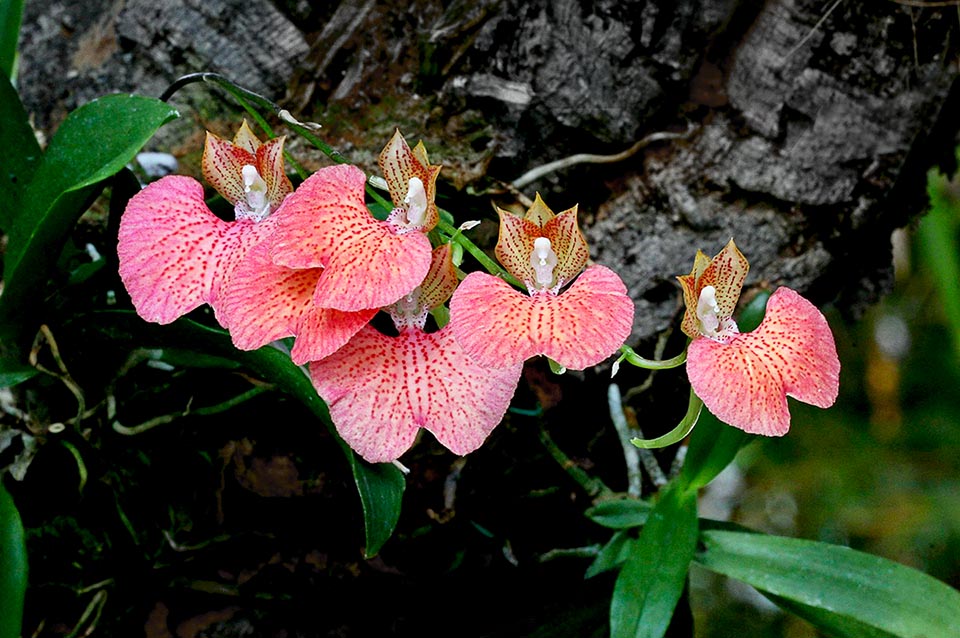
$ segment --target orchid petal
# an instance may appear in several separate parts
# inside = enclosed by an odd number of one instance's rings
[[[207,132],[201,164],[204,179],[228,201],[235,205],[246,200],[246,192],[242,172],[243,166],[248,165],[257,166],[257,161],[255,155],[249,151],[228,141],[223,140],[211,133]]]
[[[697,338],[689,345],[687,363],[688,376],[694,390],[711,412],[722,421],[747,432],[769,436],[781,436],[789,430],[790,420],[786,397],[791,396],[801,401],[820,407],[830,407],[838,396],[840,366],[833,337],[826,320],[817,308],[793,290],[781,286],[768,300],[765,319],[755,331],[739,335],[724,344],[708,338]]]
[[[244,118],[240,127],[232,140],[233,145],[243,149],[252,154],[256,155],[259,149],[262,144],[260,140],[253,132]]]
[[[497,208],[500,218],[500,228],[495,254],[506,270],[519,280],[530,285],[539,281],[531,262],[536,240],[541,237],[549,239],[558,260],[553,272],[554,285],[562,285],[572,280],[584,267],[588,259],[588,248],[577,221],[577,205],[556,216],[537,194],[533,204],[522,218]],[[552,285],[537,286],[532,287],[552,288]]]
[[[291,359],[298,365],[325,357],[339,349],[377,313],[376,309],[352,313],[315,307],[312,302],[314,290],[323,269],[291,269],[273,264],[269,259],[269,242],[264,241],[252,248],[231,279],[222,303],[221,320],[229,330],[235,346],[242,350],[252,350],[284,337],[296,336],[296,341],[291,351]]]
[[[194,179],[183,176],[167,176],[149,185],[131,199],[121,219],[118,246],[120,275],[139,315],[148,321],[166,324],[203,304],[215,302],[224,279],[224,265],[234,263],[233,251],[242,249],[246,242],[246,237],[257,226],[247,222],[226,223],[211,213],[204,202],[202,186]]]
[[[351,164],[322,168],[301,184],[273,217],[279,225],[271,251],[273,263],[292,268],[324,268],[315,292],[314,302],[317,306],[349,311],[383,307],[392,304],[420,284],[430,267],[432,249],[428,238],[420,231],[396,235],[388,224],[374,219],[363,202],[365,177],[361,170]]]
[[[408,192],[411,178],[415,177],[421,180],[426,193],[427,206],[422,223],[424,231],[430,231],[439,221],[439,213],[435,203],[436,183],[441,167],[429,165],[425,148],[421,141],[412,151],[398,129],[381,152],[378,163],[387,185],[392,200],[395,206],[402,206]]]
[[[562,284],[566,284],[585,268],[589,255],[587,244],[578,224],[577,215],[577,205],[567,210],[557,215],[543,226],[542,235],[550,239],[553,249],[558,257],[558,263],[554,272],[555,279]]]
[[[283,149],[285,137],[281,136],[270,140],[260,146],[256,152],[256,165],[260,175],[267,185],[267,196],[271,206],[271,210],[276,210],[284,200],[293,190],[292,184],[285,172],[284,165]]]
[[[735,309],[750,265],[731,239],[713,259],[708,259],[705,254],[698,250],[696,255],[693,269],[690,275],[677,276],[683,290],[685,311],[681,327],[683,332],[692,338],[701,336],[701,328],[697,314],[697,308],[703,287],[714,286],[717,305],[716,315],[721,322],[731,317]]]
[[[494,371],[474,363],[464,354],[447,328],[433,334],[408,329],[396,337],[388,337],[367,326],[346,345],[328,358],[310,365],[311,378],[320,396],[328,403],[332,420],[343,439],[366,460],[373,462],[394,461],[411,446],[420,427],[430,430],[444,446],[457,454],[465,454],[477,449],[503,417],[515,389],[521,370],[520,364]]]
[[[420,285],[420,302],[428,311],[446,302],[451,296],[457,287],[459,282],[452,259],[452,244],[445,244],[434,249],[430,269]]]
[[[530,263],[530,256],[534,249],[534,244],[537,237],[541,236],[541,230],[538,225],[526,219],[504,210],[497,208],[500,219],[498,242],[494,251],[497,259],[509,273],[524,283],[535,281],[535,273]]]
[[[724,318],[731,317],[736,307],[745,280],[749,269],[749,263],[731,239],[720,252],[714,257],[698,279],[698,294],[705,286],[712,285],[716,289],[717,313],[719,317]]]
[[[591,266],[584,271],[566,291],[557,296],[542,294],[530,297],[515,290],[503,281],[484,273],[472,273],[460,284],[450,303],[451,317],[450,325],[458,341],[467,353],[479,363],[490,367],[513,365],[536,355],[546,355],[567,369],[582,369],[597,364],[615,352],[630,335],[635,307],[623,283],[615,273],[603,266]]]

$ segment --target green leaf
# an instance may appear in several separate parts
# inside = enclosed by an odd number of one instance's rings
[[[268,345],[253,351],[239,351],[233,346],[228,333],[220,329],[211,328],[183,318],[167,326],[159,326],[143,322],[135,313],[127,311],[94,312],[94,318],[88,322],[113,338],[124,338],[129,341],[152,347],[191,349],[205,354],[235,360],[276,385],[300,401],[326,426],[340,446],[348,461],[360,496],[365,522],[365,555],[372,558],[391,536],[399,518],[405,484],[403,474],[392,464],[370,464],[357,457],[336,431],[325,403],[318,395],[304,369],[292,363],[288,353]]]
[[[698,425],[691,437],[680,478],[686,489],[696,490],[709,484],[736,456],[739,450],[752,440],[749,435],[720,421],[704,407]]]
[[[4,79],[11,80],[15,78],[14,74],[16,66],[17,46],[23,11],[23,0],[0,0],[0,74]]]
[[[701,541],[705,549],[694,557],[697,563],[708,569],[745,582],[781,601],[787,601],[790,609],[818,626],[842,636],[896,636],[900,638],[955,638],[960,627],[960,592],[925,574],[892,561],[836,545],[804,540],[732,531],[711,530],[701,533]]]
[[[0,479],[0,567],[0,622],[0,638],[19,638],[20,634],[25,593],[27,582],[27,559],[23,527],[16,507]]]
[[[624,529],[641,526],[647,521],[652,505],[646,501],[631,499],[604,500],[585,511],[587,517],[602,526],[614,529]]]
[[[930,201],[930,210],[920,223],[917,234],[918,242],[923,261],[931,269],[931,279],[937,287],[943,309],[943,314],[946,319],[952,335],[952,343],[955,357],[960,361],[960,291],[956,285],[960,275],[960,245],[958,247],[956,230],[960,219],[960,200],[947,177],[932,169],[927,176],[927,191]],[[960,161],[960,146],[956,152]]]
[[[129,95],[114,95],[95,100],[73,111],[60,126],[23,194],[22,206],[13,216],[4,263],[5,288],[0,299],[0,328],[5,342],[22,340],[24,330],[32,330],[30,306],[43,297],[37,293],[42,289],[69,233],[96,193],[98,184],[122,169],[161,126],[178,115],[172,107],[155,99]]]
[[[638,539],[632,545],[632,551],[616,580],[611,608],[611,638],[661,638],[667,629],[685,585],[690,562],[696,549],[698,527],[696,494],[679,488],[677,484],[671,484],[662,493],[661,499],[654,507]]]
[[[618,530],[601,550],[596,558],[587,570],[584,577],[588,579],[607,571],[620,567],[630,556],[636,541],[627,530]]]
[[[0,128],[0,148],[4,149],[0,156],[0,184],[7,200],[0,208],[0,229],[9,231],[12,226],[15,212],[21,208],[24,189],[33,177],[35,169],[41,160],[42,153],[28,122],[27,116],[16,91],[7,78],[0,78],[0,120],[3,124]]]

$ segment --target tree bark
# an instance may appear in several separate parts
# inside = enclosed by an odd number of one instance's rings
[[[617,153],[656,130],[685,133],[683,137],[652,143],[621,164],[582,164],[548,174],[521,189],[529,197],[537,189],[556,211],[579,202],[594,258],[622,274],[638,307],[633,341],[648,339],[673,322],[679,305],[673,276],[688,272],[697,248],[713,255],[732,236],[752,263],[748,284],[782,284],[855,313],[891,284],[890,233],[923,211],[923,174],[938,158],[952,156],[960,113],[957,84],[960,19],[956,7],[922,8],[891,0],[872,2],[690,0],[686,2],[544,0],[416,1],[403,6],[371,0],[314,8],[303,2],[252,5],[234,0],[88,2],[81,8],[59,0],[27,2],[20,83],[26,104],[40,126],[52,126],[68,108],[113,89],[157,94],[180,74],[216,70],[304,115],[323,120],[328,141],[369,165],[395,125],[414,139],[422,137],[452,186],[491,192],[502,206],[516,200],[506,185],[531,168],[578,153]],[[198,106],[201,120],[215,119],[223,112],[206,104]]]

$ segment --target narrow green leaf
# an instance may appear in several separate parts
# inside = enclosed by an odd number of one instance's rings
[[[43,297],[37,294],[43,287],[69,233],[96,193],[96,185],[124,168],[161,125],[177,116],[177,112],[168,105],[155,99],[129,95],[114,95],[95,100],[73,111],[58,129],[24,193],[21,207],[13,216],[4,263],[5,286],[0,301],[0,332],[9,350],[11,341],[22,347],[23,332],[33,330],[31,306]],[[7,351],[5,357],[17,356]]]
[[[13,501],[0,479],[0,638],[19,638],[20,634],[27,579],[27,557],[23,530],[19,514]]]
[[[636,541],[627,530],[618,530],[601,550],[599,554],[587,570],[584,577],[588,579],[607,571],[620,567],[629,557],[633,550],[633,546]]]
[[[662,494],[661,499],[652,510],[639,538],[632,545],[632,551],[616,580],[611,608],[611,638],[661,638],[668,626],[685,585],[690,562],[695,551],[698,533],[697,505],[695,493],[679,489],[677,484],[671,484]]]
[[[793,603],[791,610],[826,629],[839,631],[852,631],[861,625],[873,633],[839,633],[851,636],[893,635],[902,638],[955,638],[960,627],[960,592],[921,572],[888,560],[844,547],[806,540],[730,531],[711,530],[701,533],[701,541],[705,549],[694,557],[697,563],[708,569],[745,582],[781,601]]]
[[[896,635],[867,625],[849,617],[836,614],[821,608],[806,605],[763,591],[764,596],[786,611],[806,620],[832,638],[896,638]]]
[[[587,517],[602,526],[614,529],[624,529],[641,526],[645,523],[652,507],[649,502],[630,498],[603,501],[588,509],[585,513]]]
[[[317,394],[304,369],[292,363],[289,354],[271,346],[266,346],[254,351],[239,351],[233,345],[227,332],[202,325],[187,319],[180,319],[165,327],[143,322],[135,313],[128,311],[95,312],[95,319],[88,322],[113,338],[123,338],[131,342],[150,347],[190,349],[210,355],[235,360],[281,388],[304,404],[329,430],[347,458],[360,496],[365,522],[365,555],[372,558],[391,536],[399,518],[405,484],[403,474],[392,464],[370,464],[357,457],[336,431],[325,403]]]
[[[932,169],[927,176],[927,191],[930,201],[930,210],[920,223],[917,235],[920,251],[924,261],[931,271],[931,279],[937,287],[946,320],[951,332],[955,357],[960,361],[960,292],[956,284],[960,277],[960,246],[958,246],[956,230],[960,220],[960,200],[947,177]],[[960,146],[956,152],[960,160]]]
[[[0,74],[5,79],[13,80],[16,66],[17,48],[23,10],[23,0],[0,0]]]
[[[28,122],[27,116],[16,91],[8,79],[0,77],[0,123],[0,147],[3,151],[0,155],[0,183],[6,199],[5,205],[0,206],[0,230],[9,231],[12,226],[15,212],[22,206],[23,193],[43,155]]]

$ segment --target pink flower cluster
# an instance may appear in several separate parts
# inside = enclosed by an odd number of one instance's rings
[[[282,167],[283,137],[262,144],[244,124],[231,143],[208,133],[202,164],[205,178],[235,209],[235,222],[219,220],[205,205],[202,186],[190,177],[168,175],[132,197],[122,218],[119,235],[120,275],[138,313],[147,320],[165,324],[207,303],[239,349],[254,349],[284,337],[295,337],[291,358],[297,364],[308,363],[310,376],[343,439],[367,461],[394,461],[412,445],[420,428],[429,430],[443,445],[459,455],[477,449],[503,417],[518,382],[524,359],[546,354],[565,367],[580,369],[595,365],[615,352],[629,335],[635,308],[618,276],[602,266],[586,267],[587,249],[572,208],[555,216],[539,197],[523,218],[500,210],[501,230],[496,252],[504,267],[528,288],[525,295],[494,276],[474,272],[460,283],[448,243],[433,248],[428,234],[440,220],[434,197],[439,167],[430,164],[422,143],[411,149],[398,131],[381,153],[379,164],[395,207],[385,221],[375,219],[365,205],[366,176],[355,166],[341,165],[320,169],[294,190]],[[450,322],[436,330],[427,330],[427,315],[450,300]],[[397,334],[384,334],[369,323],[380,310],[391,316]]]

